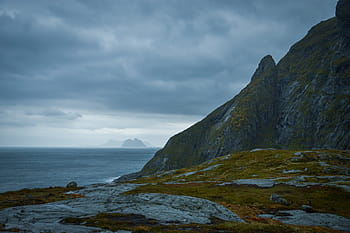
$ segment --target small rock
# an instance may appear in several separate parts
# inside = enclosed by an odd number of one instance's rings
[[[273,193],[270,197],[270,200],[276,203],[283,205],[289,205],[289,202],[285,199],[283,198],[279,195],[274,193],[274,195]]]
[[[295,169],[291,170],[287,170],[283,169],[282,172],[283,173],[285,174],[294,173],[302,172],[303,171]]]
[[[69,182],[66,186],[68,188],[76,188],[77,187],[77,183],[74,181]]]
[[[312,212],[313,210],[311,206],[307,205],[302,205],[301,208],[307,212]]]
[[[298,152],[294,153],[295,156],[299,156],[297,157],[291,158],[292,163],[293,162],[297,162],[305,158],[304,154],[301,153],[303,152]]]

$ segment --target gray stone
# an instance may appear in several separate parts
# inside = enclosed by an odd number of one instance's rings
[[[307,212],[312,212],[313,210],[311,206],[307,205],[302,205],[301,208]]]
[[[148,194],[126,195],[119,195],[122,193],[133,189],[139,185],[132,184],[119,184],[114,186],[108,185],[97,184],[88,186],[83,189],[75,191],[76,194],[84,195],[85,197],[38,205],[31,205],[9,208],[0,210],[0,223],[5,224],[6,228],[11,228],[15,227],[23,230],[29,232],[94,232],[101,230],[101,229],[76,225],[60,224],[61,220],[68,217],[81,217],[92,216],[102,212],[113,213],[136,214],[141,214],[148,218],[156,219],[159,222],[164,224],[170,221],[177,221],[180,223],[210,223],[212,217],[218,218],[224,220],[231,221],[244,222],[237,215],[221,205],[207,200],[193,197],[161,194],[154,193]]]
[[[244,222],[239,217],[224,207],[213,202],[203,199],[193,197],[150,193],[145,194],[129,195],[120,196],[117,200],[113,201],[114,205],[117,203],[116,207],[111,210],[114,212],[129,214],[131,213],[144,215],[148,218],[155,219],[162,223],[166,223],[170,221],[177,221],[183,223],[197,223],[206,224],[211,222],[209,217],[214,217],[228,221]]]
[[[317,226],[321,226],[343,231],[350,232],[350,219],[340,216],[334,214],[322,213],[308,213],[302,210],[290,210],[286,211],[280,211],[275,215],[269,214],[265,214],[259,215],[259,217],[268,218],[274,219],[282,222],[288,224],[296,225]]]
[[[199,172],[203,172],[212,170],[218,167],[224,165],[222,164],[216,164],[211,166],[210,166],[199,171]]]
[[[199,172],[203,172],[207,171],[212,170],[224,164],[216,164],[211,166],[210,166],[201,170],[199,170],[183,173],[176,176],[175,177],[175,178],[183,176],[189,176],[195,174]]]
[[[293,170],[287,170],[283,169],[282,172],[283,174],[296,173],[301,172],[303,171],[295,169]]]
[[[284,205],[289,205],[289,203],[286,199],[281,197],[280,195],[273,193],[272,195],[271,193],[270,200],[272,201],[279,204]]]
[[[183,176],[189,176],[194,174],[198,172],[199,171],[194,171],[185,173],[175,176],[175,178],[177,178]]]
[[[310,153],[314,151],[302,151],[294,153],[295,156],[299,156],[297,157],[291,158],[291,161],[296,162],[297,162],[305,158],[304,152],[305,153]]]
[[[273,179],[238,179],[240,180],[236,180],[232,181],[232,184],[250,185],[255,185],[259,187],[265,188],[269,188],[274,186],[277,182]]]
[[[251,150],[250,151],[250,152],[254,152],[268,150],[277,150],[274,148],[256,148]]]
[[[68,188],[76,188],[77,187],[77,183],[74,181],[69,182],[66,186]]]
[[[290,177],[283,177],[264,179],[242,179],[234,180],[231,182],[226,182],[218,184],[216,185],[221,186],[223,186],[231,184],[248,185],[255,185],[262,188],[270,188],[278,184],[284,184],[291,185],[297,187],[307,187],[319,185],[324,186],[332,186],[342,188],[346,191],[350,191],[350,186],[337,184],[336,182],[346,180],[350,178],[350,176],[309,176],[304,175],[300,176],[296,176],[291,179],[293,180],[285,181],[283,180],[290,179]],[[305,178],[307,178],[328,179],[329,182],[325,183],[313,182],[305,182]]]

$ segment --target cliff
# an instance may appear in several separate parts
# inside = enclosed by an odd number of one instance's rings
[[[162,171],[191,166],[230,152],[261,148],[303,149],[322,148],[350,149],[350,62],[349,11],[347,11],[349,1],[339,1],[337,7],[337,17],[324,21],[313,27],[302,40],[293,45],[285,56],[276,64],[270,55],[263,58],[251,79],[250,83],[235,97],[215,110],[202,120],[184,131],[170,138],[165,147],[157,152],[153,159],[146,164],[140,174],[146,175]]]

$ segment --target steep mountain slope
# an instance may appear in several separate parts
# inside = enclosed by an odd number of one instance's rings
[[[146,175],[161,171],[190,166],[230,152],[262,147],[266,148],[273,147],[286,149],[327,148],[350,149],[350,50],[349,25],[350,11],[347,12],[349,1],[339,1],[337,8],[337,18],[332,18],[313,27],[302,40],[293,45],[285,57],[276,65],[272,57],[268,55],[262,59],[249,84],[237,96],[218,108],[201,121],[182,132],[170,138],[165,147],[156,153],[155,157],[147,163],[139,175]]]

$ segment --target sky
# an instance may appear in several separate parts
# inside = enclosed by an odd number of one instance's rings
[[[162,147],[171,136],[187,128],[233,97],[248,84],[261,58],[268,54],[272,55],[277,63],[286,53],[292,44],[301,39],[313,25],[334,16],[336,0],[135,0],[30,0],[0,0],[0,146],[56,146],[81,147],[99,146],[110,140],[120,142],[129,138],[138,138],[158,147]]]

